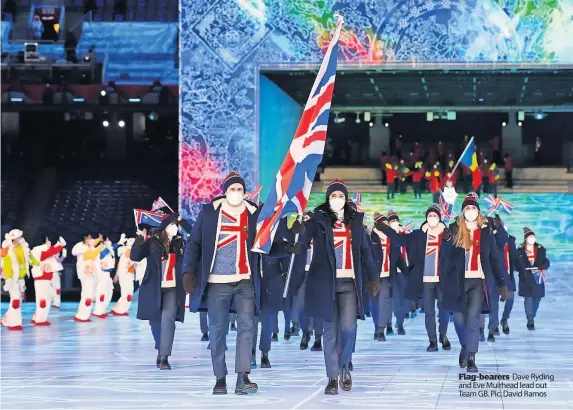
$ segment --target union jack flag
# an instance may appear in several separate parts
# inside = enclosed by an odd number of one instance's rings
[[[138,209],[134,209],[134,215],[136,226],[138,226],[141,224],[146,224],[152,227],[158,227],[161,223],[168,215],[160,213],[144,210]]]
[[[546,282],[547,280],[545,273],[543,270],[533,270],[532,273],[534,277],[535,282],[538,284],[542,284]]]
[[[254,242],[253,251],[264,253],[268,253],[281,218],[286,214],[293,212],[303,214],[307,205],[317,167],[320,163],[324,152],[329,115],[335,81],[338,51],[338,43],[343,22],[343,17],[339,16],[335,32],[326,52],[325,56],[317,75],[289,150],[276,176],[275,182],[266,199],[257,221],[257,234]]]
[[[254,204],[259,204],[260,202],[260,195],[262,187],[262,185],[258,185],[254,190],[246,193],[246,198],[252,202],[256,203]]]
[[[153,212],[155,212],[161,209],[166,207],[171,210],[172,213],[174,213],[173,209],[167,204],[165,200],[164,201],[161,197],[157,197],[159,198],[153,202],[151,210]]]
[[[405,233],[409,233],[413,230],[414,226],[414,222],[410,222],[403,226],[403,232]]]
[[[356,206],[357,211],[360,212],[364,213],[366,215],[362,207],[361,194],[361,193],[356,192],[358,193],[355,193],[353,198],[352,201]]]
[[[445,198],[443,192],[444,191],[440,191],[439,202],[439,204],[441,212],[442,221],[446,222],[450,220],[455,218],[456,215],[453,209],[453,204],[448,203]]]
[[[491,194],[484,198],[484,200],[486,203],[491,214],[497,210],[502,210],[506,213],[510,215],[515,206],[500,197],[499,196],[496,198]]]

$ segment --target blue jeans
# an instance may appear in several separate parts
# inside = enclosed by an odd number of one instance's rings
[[[468,279],[466,278],[464,282],[464,292],[462,302],[462,312],[454,312],[454,321],[455,329],[459,339],[460,344],[468,354],[474,354],[478,352],[479,340],[480,333],[479,329],[480,325],[480,317],[485,297],[484,283],[482,279]]]
[[[202,334],[208,333],[208,327],[207,312],[200,312],[200,329]]]
[[[398,328],[402,328],[405,317],[405,315],[409,308],[409,301],[405,300],[405,280],[402,273],[399,273],[394,277],[392,289],[393,297],[393,306],[394,314],[396,318],[396,325]],[[391,325],[391,316],[390,318],[389,325]]]
[[[386,327],[392,316],[392,302],[390,281],[389,278],[382,278],[380,282],[381,284],[381,289],[379,293],[376,297],[371,298],[371,311],[374,324],[376,329]]]
[[[528,321],[532,321],[535,319],[537,311],[539,307],[541,299],[535,299],[531,297],[525,297],[524,300],[524,304],[526,316]]]
[[[356,287],[353,279],[336,279],[336,283],[333,318],[332,321],[324,321],[324,333],[323,337],[324,353],[327,376],[331,378],[338,377],[342,367],[347,365],[351,358],[352,353],[356,336],[357,324],[358,300],[356,292]],[[337,353],[340,348],[340,355]]]
[[[271,349],[271,340],[274,327],[275,320],[278,312],[276,310],[266,309],[264,308],[261,313],[260,324],[261,322],[261,333],[259,345],[259,350],[264,353],[268,353]]]
[[[442,294],[439,282],[424,282],[423,287],[424,291],[423,302],[425,317],[425,325],[429,340],[431,342],[437,343],[436,325],[435,318],[436,317],[435,306],[437,301],[439,311],[438,317],[439,327],[439,335],[446,335],[449,321],[450,312],[443,309],[440,306],[442,298]]]
[[[162,289],[162,296],[161,319],[158,321],[149,321],[154,339],[155,343],[155,348],[160,356],[169,356],[171,355],[175,331],[175,322],[177,311],[177,294],[175,286],[174,288],[166,288]]]
[[[235,372],[250,372],[250,360],[253,347],[254,318],[255,314],[255,302],[254,287],[250,279],[237,282],[217,284],[207,283],[207,300],[209,327],[211,343],[211,355],[214,374],[217,378],[227,376],[227,369],[225,359],[226,336],[229,328],[229,311],[233,301],[236,309],[237,332]]]

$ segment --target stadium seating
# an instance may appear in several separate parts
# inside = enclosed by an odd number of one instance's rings
[[[175,67],[176,52],[177,48],[176,41],[179,26],[175,23],[129,22],[118,23],[110,22],[85,22],[82,29],[82,36],[77,48],[78,55],[85,54],[90,46],[94,44],[97,60],[104,63],[104,82],[114,81],[118,84],[150,84],[155,80],[159,80],[164,84],[178,84],[178,71]]]
[[[1,194],[2,226],[5,227],[14,228],[23,197],[31,179],[30,175],[25,172],[22,168],[13,163],[3,165],[1,183]]]
[[[11,42],[9,37],[12,27],[12,23],[8,21],[2,21],[1,24],[2,25],[1,32],[2,37],[1,41],[2,47],[2,53],[13,54],[18,54],[20,51],[24,51],[24,42]],[[65,57],[63,44],[39,44],[38,49],[39,54],[47,60],[50,61],[65,62]]]

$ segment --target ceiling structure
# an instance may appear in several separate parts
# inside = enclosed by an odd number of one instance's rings
[[[552,111],[573,112],[573,69],[507,69],[455,69],[391,70],[338,70],[332,106],[332,111],[417,112],[453,109],[457,111],[499,111],[518,110],[531,112]],[[267,70],[262,73],[302,105],[305,104],[316,75],[316,70],[278,71]]]

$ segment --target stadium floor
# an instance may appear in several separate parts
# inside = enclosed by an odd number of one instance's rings
[[[546,297],[542,302],[536,321],[536,332],[526,330],[522,298],[517,298],[510,321],[510,336],[500,335],[495,343],[481,343],[477,361],[482,375],[518,375],[543,374],[554,377],[554,381],[543,380],[547,388],[507,389],[512,392],[534,391],[547,393],[545,398],[512,397],[461,397],[460,392],[478,392],[479,389],[460,388],[460,375],[465,373],[456,365],[459,349],[452,323],[447,330],[453,345],[453,350],[428,353],[423,313],[405,323],[406,336],[389,337],[386,342],[374,342],[371,319],[359,323],[357,350],[354,356],[353,388],[351,392],[340,391],[339,396],[324,396],[326,381],[323,353],[299,350],[299,336],[273,343],[270,355],[273,368],[253,370],[251,379],[259,384],[259,393],[253,396],[212,396],[211,391],[214,381],[207,344],[200,341],[198,314],[187,314],[185,324],[178,325],[171,362],[173,371],[160,371],[155,368],[155,352],[149,326],[131,316],[110,318],[82,324],[71,321],[77,303],[65,303],[60,311],[51,311],[52,326],[36,328],[28,324],[22,332],[1,331],[2,366],[1,409],[97,409],[221,408],[277,409],[358,408],[515,409],[534,408],[549,409],[573,409],[573,356],[569,353],[573,342],[573,322],[570,318],[570,301],[573,294],[573,269],[565,263],[554,263],[551,268]],[[235,333],[229,333],[227,362],[232,372],[234,360]],[[27,322],[33,313],[33,304],[25,303],[24,316]],[[230,391],[236,378],[232,374],[228,379]]]

